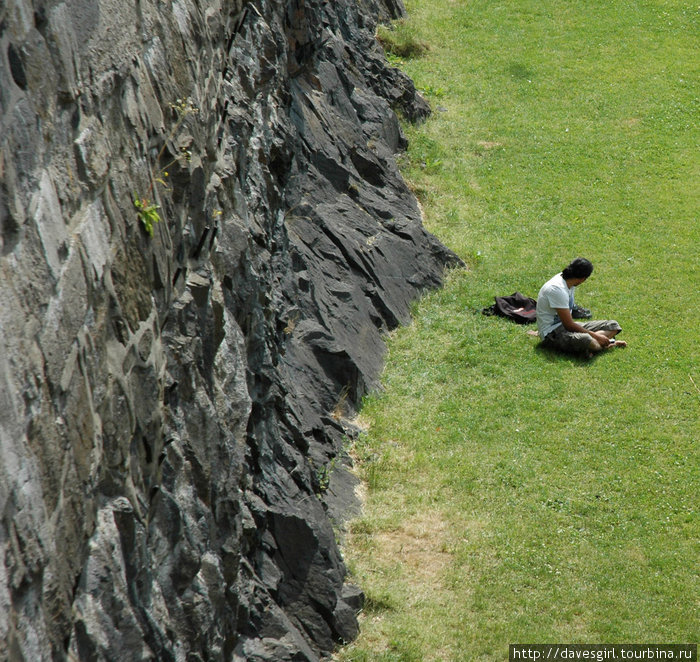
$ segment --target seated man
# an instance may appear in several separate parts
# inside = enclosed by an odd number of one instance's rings
[[[581,354],[590,357],[595,353],[613,346],[626,347],[625,341],[615,341],[615,337],[622,329],[615,320],[598,320],[581,323],[575,322],[571,314],[574,307],[574,292],[576,287],[584,282],[593,271],[593,264],[585,258],[576,258],[563,271],[552,278],[542,286],[537,299],[537,320],[538,330],[543,346],[550,347],[569,353]]]

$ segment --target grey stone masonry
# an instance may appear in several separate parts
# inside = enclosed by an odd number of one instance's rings
[[[336,539],[345,517],[357,509],[345,443],[355,433],[351,421],[365,393],[377,386],[387,330],[408,319],[410,302],[427,289],[440,286],[443,269],[460,261],[423,229],[416,201],[398,173],[393,155],[406,145],[394,109],[417,121],[429,112],[410,80],[388,65],[374,37],[376,21],[401,15],[401,0],[3,0],[0,8],[0,661],[316,661],[356,635],[362,593],[350,584]]]

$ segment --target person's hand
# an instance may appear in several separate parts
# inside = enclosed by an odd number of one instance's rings
[[[602,348],[607,348],[611,343],[610,339],[605,334],[597,332],[593,332],[592,335],[595,340],[599,343]]]

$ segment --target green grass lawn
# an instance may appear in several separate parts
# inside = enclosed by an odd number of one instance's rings
[[[426,225],[470,265],[449,275],[445,289],[428,295],[416,306],[413,324],[392,336],[383,392],[368,399],[362,417],[370,429],[355,446],[358,469],[368,486],[364,516],[353,524],[344,554],[367,599],[359,640],[339,653],[338,660],[505,660],[509,643],[694,643],[700,641],[700,518],[698,514],[700,411],[700,276],[698,272],[700,165],[700,7],[678,1],[411,0],[406,31],[431,47],[426,55],[401,63],[430,101],[435,113],[425,125],[406,128],[411,145],[402,167],[425,209]],[[495,296],[519,291],[534,297],[542,283],[580,254],[595,263],[594,275],[577,291],[577,300],[600,318],[617,318],[629,345],[586,362],[542,351],[522,327],[479,313]]]

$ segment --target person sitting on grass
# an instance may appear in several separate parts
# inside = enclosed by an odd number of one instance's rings
[[[567,353],[580,354],[590,357],[599,352],[614,346],[621,347],[627,346],[624,341],[616,341],[615,337],[622,329],[616,320],[595,320],[579,323],[573,319],[572,312],[575,306],[574,297],[575,288],[588,279],[594,269],[592,263],[584,258],[576,258],[561,272],[545,283],[540,290],[537,300],[536,315],[539,336],[542,340],[542,345]]]

